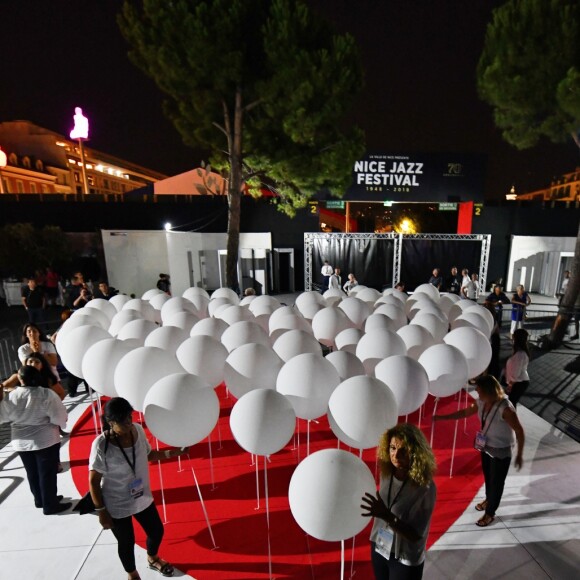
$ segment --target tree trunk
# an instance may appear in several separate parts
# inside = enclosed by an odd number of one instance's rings
[[[574,314],[576,305],[580,291],[580,225],[575,248],[574,259],[569,282],[565,293],[560,302],[557,316],[552,328],[550,334],[543,338],[540,345],[545,349],[550,349],[558,347],[562,342],[569,324],[570,320]]]
[[[242,124],[243,116],[241,88],[237,88],[235,99],[233,133],[230,140],[230,175],[228,193],[228,204],[229,208],[228,219],[227,257],[226,262],[226,285],[239,294],[240,290],[237,267],[238,263],[239,244],[241,211],[242,179]]]

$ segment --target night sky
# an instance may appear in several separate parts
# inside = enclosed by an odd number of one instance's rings
[[[493,122],[491,109],[477,98],[475,72],[491,10],[502,2],[487,0],[440,0],[436,2],[399,0],[309,0],[309,4],[331,20],[339,31],[349,31],[355,36],[361,49],[367,82],[351,116],[366,132],[367,148],[390,153],[473,152],[488,155],[486,198],[502,199],[514,182],[518,194],[548,185],[552,177],[580,166],[580,157],[574,144],[556,145],[547,142],[523,153],[503,141]],[[126,45],[114,20],[121,4],[120,0],[19,0],[13,3],[2,0],[0,27],[0,121],[24,119],[66,135],[70,131],[75,106],[81,106],[91,121],[90,146],[169,175],[195,168],[208,154],[185,147],[178,133],[161,112],[162,95],[153,82],[128,61]]]

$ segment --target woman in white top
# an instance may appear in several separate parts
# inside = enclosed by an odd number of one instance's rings
[[[57,471],[59,459],[60,439],[59,427],[64,429],[67,419],[67,412],[57,394],[49,388],[42,388],[42,377],[39,371],[32,366],[22,366],[17,373],[21,385],[8,394],[0,390],[0,423],[11,422],[12,447],[19,455],[25,468],[30,488],[37,508],[42,508],[44,514],[49,515],[59,513],[71,507],[71,503],[60,503],[62,496],[57,496]]]
[[[358,286],[358,282],[355,277],[353,273],[349,273],[348,276],[347,280],[343,286],[343,290],[348,296],[354,287]]]
[[[403,580],[421,580],[425,558],[427,537],[436,497],[436,490],[433,478],[436,465],[434,455],[423,433],[414,425],[402,423],[387,431],[380,439],[378,453],[381,476],[380,490],[375,497],[368,493],[362,498],[363,517],[375,517],[370,537],[371,545],[371,557],[375,578],[380,580],[391,577]]]
[[[507,387],[506,391],[512,404],[516,407],[519,400],[529,386],[529,375],[527,371],[530,359],[530,354],[528,344],[528,332],[524,329],[520,328],[515,330],[513,337],[513,353],[506,363],[505,375],[507,383]]]
[[[18,350],[18,356],[21,363],[24,364],[28,356],[34,352],[42,354],[50,366],[52,371],[58,379],[59,377],[56,366],[58,361],[57,351],[54,345],[35,324],[26,324],[23,329],[21,344]]]
[[[128,401],[118,396],[107,401],[103,416],[103,433],[93,441],[89,462],[89,485],[91,495],[103,529],[111,529],[118,542],[118,553],[129,580],[141,578],[136,569],[134,550],[135,539],[132,517],[137,520],[147,535],[147,559],[149,567],[165,576],[173,576],[173,566],[159,557],[158,550],[162,540],[164,530],[154,502],[150,486],[148,461],[156,461],[187,453],[189,449],[152,450],[141,425],[132,423],[132,407]]]
[[[517,444],[515,465],[519,471],[523,463],[523,450],[525,438],[524,431],[513,406],[507,397],[498,381],[491,375],[482,375],[476,379],[476,389],[479,399],[474,401],[470,406],[456,412],[445,415],[433,416],[433,420],[448,419],[459,419],[477,414],[481,423],[481,427],[476,436],[474,447],[481,452],[482,469],[484,474],[486,498],[475,506],[475,510],[486,512],[476,523],[479,527],[485,527],[491,524],[495,519],[495,514],[502,498],[505,482],[511,461],[514,433]]]

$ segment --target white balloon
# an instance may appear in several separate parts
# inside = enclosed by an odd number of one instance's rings
[[[451,325],[452,330],[453,329],[464,327],[473,328],[477,329],[484,333],[489,338],[494,327],[490,329],[488,324],[488,320],[480,314],[471,310],[467,310],[455,319]]]
[[[320,540],[329,541],[340,541],[355,536],[365,528],[369,519],[361,515],[361,498],[365,493],[376,494],[376,484],[371,471],[363,461],[351,453],[337,449],[326,449],[311,454],[298,465],[291,478],[289,489],[289,499],[290,509],[298,525],[307,533]]]
[[[178,360],[186,371],[201,378],[212,387],[219,385],[224,379],[224,367],[228,352],[221,342],[209,336],[204,335],[190,336],[177,348],[176,355]]]
[[[192,329],[200,320],[196,315],[189,311],[177,311],[179,312],[174,312],[165,316],[163,323],[164,325],[173,326],[180,328],[186,332],[186,333],[190,333]]]
[[[431,314],[435,316],[448,325],[448,321],[447,317],[441,309],[437,305],[433,304],[427,304],[419,303],[414,305],[411,309],[409,313],[409,319],[411,320],[418,314]]]
[[[375,303],[375,308],[382,304],[387,304],[402,308],[404,313],[405,305],[405,301],[402,300],[395,295],[391,293],[386,295],[383,292],[383,296],[378,299]]]
[[[238,303],[231,300],[225,297],[219,297],[210,300],[208,304],[208,313],[211,317],[215,316],[219,309],[228,306],[237,305]]]
[[[303,304],[299,310],[302,316],[309,321],[313,319],[317,312],[326,307],[326,302],[322,305],[316,302],[310,302],[310,303]]]
[[[404,306],[406,315],[408,316],[413,308],[417,308],[423,306],[434,306],[438,304],[438,299],[434,299],[429,295],[425,293],[417,293],[419,294],[414,294],[405,302]]]
[[[164,304],[172,298],[164,292],[162,292],[154,296],[149,300],[150,305],[154,307],[157,311],[161,311]]]
[[[356,376],[342,382],[333,392],[329,399],[328,408],[340,431],[334,434],[340,439],[343,433],[347,436],[348,440],[342,442],[351,445],[353,441],[356,448],[361,449],[376,447],[380,436],[387,429],[397,425],[398,413],[397,402],[395,396],[388,386],[377,378],[366,376]]]
[[[450,310],[453,305],[461,299],[458,295],[451,293],[445,293],[447,294],[442,294],[439,302],[439,306],[444,313],[448,316]]]
[[[301,313],[303,306],[311,304],[316,304],[322,307],[326,307],[326,302],[323,296],[319,292],[311,291],[307,291],[299,294],[295,301],[295,306]]]
[[[114,338],[109,338],[98,341],[87,349],[82,359],[82,372],[85,382],[87,382],[93,390],[102,395],[110,397],[114,397],[118,396],[114,383],[114,373],[117,365],[122,358],[127,354],[132,351],[134,347],[126,341],[122,341]]]
[[[132,299],[128,296],[124,294],[118,294],[114,296],[108,301],[118,310],[116,311],[121,311],[124,304],[128,302],[128,301]]]
[[[127,310],[122,310],[117,313],[113,318],[108,329],[108,331],[112,336],[116,336],[125,324],[133,320],[143,319],[141,313],[132,309]]]
[[[347,316],[351,321],[355,327],[362,329],[366,319],[372,312],[372,307],[367,303],[353,296],[343,299],[338,306]]]
[[[379,313],[372,313],[366,320],[364,326],[365,332],[377,329],[383,329],[390,330],[394,332],[398,330],[399,326],[396,321],[383,314]]]
[[[372,375],[376,364],[381,360],[390,356],[406,354],[406,347],[404,342],[401,337],[392,331],[381,329],[376,329],[365,334],[360,340],[356,349],[356,356],[362,361],[368,375]]]
[[[154,307],[146,300],[138,299],[137,298],[128,301],[123,305],[122,310],[127,310],[131,309],[140,312],[142,317],[146,319],[154,322],[156,319],[156,315]]]
[[[460,300],[453,304],[449,311],[448,319],[451,324],[457,317],[461,316],[464,311],[473,307],[474,303],[470,300]]]
[[[335,340],[337,348],[342,351],[346,351],[356,353],[356,348],[360,340],[364,333],[361,329],[355,328],[349,328],[338,333]]]
[[[237,322],[246,321],[254,321],[255,323],[255,318],[251,311],[244,307],[239,305],[231,305],[216,314],[215,317],[223,320],[230,326]]]
[[[229,391],[238,399],[253,389],[275,389],[277,376],[284,363],[272,349],[261,344],[245,344],[237,348],[229,354],[225,362],[224,371],[224,380]]]
[[[332,364],[337,371],[341,382],[352,377],[361,375],[365,375],[365,371],[364,366],[354,353],[346,351],[337,350],[328,354],[325,358]]]
[[[405,313],[404,307],[401,302],[394,298],[391,299],[396,301],[398,305],[387,303],[379,303],[375,309],[373,314],[381,314],[385,315],[390,318],[396,323],[397,329],[407,325],[407,317]]]
[[[82,360],[87,350],[94,344],[101,340],[111,338],[111,335],[105,330],[99,327],[89,325],[76,328],[67,333],[63,340],[60,342],[59,353],[62,363],[69,373],[80,378],[84,378],[82,368]]]
[[[181,296],[190,301],[197,296],[201,296],[209,300],[210,298],[208,292],[204,289],[200,287],[190,287],[183,292]]]
[[[195,315],[197,310],[197,309],[192,303],[192,302],[182,297],[176,297],[178,296],[170,298],[164,302],[161,308],[161,318],[164,324],[166,321],[169,317],[178,312],[185,311],[189,312]]]
[[[444,343],[454,346],[460,350],[467,359],[469,378],[475,378],[485,371],[489,365],[492,355],[491,345],[488,337],[478,330],[474,328],[456,328],[448,333],[444,338]]]
[[[307,353],[296,356],[284,364],[277,376],[276,390],[287,397],[290,401],[297,416],[303,419],[315,419],[325,414],[330,396],[340,381],[338,374],[332,364],[319,355]]]
[[[69,332],[76,328],[87,326],[92,326],[96,328],[101,328],[94,319],[83,317],[71,318],[67,319],[59,330],[56,337],[55,344],[58,353],[61,347],[62,342]]]
[[[178,346],[188,338],[188,334],[181,328],[173,326],[163,326],[155,329],[145,338],[144,346],[150,346],[160,348],[169,352],[175,354]]]
[[[377,299],[381,298],[381,293],[373,288],[365,288],[357,290],[355,286],[355,291],[354,293],[355,297],[367,303],[371,306],[373,306]]]
[[[144,401],[147,393],[154,383],[165,376],[176,373],[181,373],[185,371],[173,354],[155,347],[144,346],[135,349],[124,356],[118,363],[114,373],[114,385],[117,392],[120,396],[128,400],[134,409],[141,412],[144,410]]]
[[[469,376],[467,359],[456,347],[445,344],[436,344],[423,352],[418,361],[425,369],[429,378],[429,392],[436,397],[443,397],[452,395],[459,391],[467,382]]]
[[[296,422],[296,415],[288,399],[276,391],[267,389],[257,389],[245,394],[235,403],[230,415],[230,425],[233,436],[239,445],[245,450],[254,454],[267,456],[279,451],[289,442],[293,435]]]
[[[407,415],[412,413],[421,407],[427,398],[429,390],[429,379],[427,373],[421,364],[409,356],[396,355],[388,358],[378,363],[375,369],[376,378],[380,380],[390,388],[396,398],[399,415]]]
[[[220,298],[225,298],[233,304],[239,304],[239,297],[237,293],[233,290],[229,288],[223,287],[215,290],[211,295],[211,301]]]
[[[144,412],[147,425],[152,434],[163,443],[177,447],[188,447],[201,441],[209,435],[218,421],[220,409],[217,395],[201,378],[187,373],[178,373],[165,376],[154,383],[147,393],[144,402]]]
[[[473,307],[467,309],[463,312],[462,316],[469,314],[475,314],[484,318],[487,322],[487,326],[489,330],[489,334],[491,334],[494,328],[496,323],[496,319],[490,310],[482,305],[474,304]],[[480,330],[485,333],[482,327]]]
[[[244,344],[251,343],[258,343],[266,346],[270,346],[270,341],[267,334],[257,322],[247,321],[242,321],[234,324],[225,330],[221,337],[221,342],[230,353],[236,348]]]
[[[83,319],[85,325],[91,325],[89,324],[97,325],[106,330],[107,330],[110,324],[110,320],[108,316],[104,311],[97,309],[88,309],[82,308],[82,309],[75,311],[69,319],[74,319],[79,318]]]
[[[248,307],[249,308],[250,303],[256,299],[258,297],[255,295],[247,295],[242,298],[239,303],[240,306]]]
[[[269,324],[270,324],[270,330],[272,327],[271,325],[276,325],[278,317],[283,317],[287,315],[295,315],[302,316],[298,309],[294,309],[293,307],[289,306],[282,306],[271,313]]]
[[[340,332],[348,328],[353,326],[353,324],[344,311],[339,308],[333,307],[325,307],[318,311],[312,320],[312,330],[315,337],[318,341],[327,346],[335,346],[336,335]]]
[[[107,300],[100,298],[94,298],[85,305],[84,309],[96,309],[102,311],[106,315],[109,320],[109,323],[117,312],[117,308]]]
[[[223,333],[228,327],[228,324],[222,320],[214,318],[205,318],[196,323],[191,330],[190,336],[205,335],[210,336],[220,341]]]
[[[134,339],[139,346],[143,346],[148,335],[156,329],[159,326],[150,320],[141,319],[137,319],[128,322],[121,328],[117,335],[118,340],[123,340]]]
[[[158,295],[164,294],[166,295],[163,291],[157,288],[153,288],[144,292],[141,298],[144,300],[150,301],[152,298]]]
[[[201,319],[209,317],[209,305],[210,299],[202,295],[189,295],[190,297],[186,299],[192,304],[194,308],[193,312],[197,317]]]
[[[270,313],[277,309],[281,307],[279,300],[274,297],[267,295],[261,295],[259,296],[254,296],[255,300],[253,300],[249,306],[250,311],[255,315],[257,315],[260,313],[264,313],[266,308]]]
[[[340,289],[332,288],[324,292],[323,296],[328,306],[336,306],[342,299],[346,298],[346,294]]]
[[[438,301],[440,296],[439,290],[433,285],[429,283],[424,283],[417,287],[414,292],[413,295],[422,293],[426,294],[432,298],[433,300]]]
[[[368,287],[365,285],[361,284],[357,284],[351,291],[351,294],[355,295],[355,296],[360,292],[367,289]]]
[[[313,335],[313,330],[310,322],[303,317],[296,314],[281,316],[277,317],[274,324],[269,324],[271,342],[274,343],[281,335],[290,330],[301,330],[309,334]]]
[[[421,354],[428,348],[436,343],[435,339],[431,333],[424,327],[416,324],[404,326],[397,331],[397,333],[403,340],[407,348],[407,355],[418,361]]]
[[[436,342],[440,342],[448,331],[449,323],[440,319],[439,317],[433,314],[425,313],[418,313],[409,324],[422,326],[428,330],[432,335]]]
[[[394,288],[388,288],[390,289],[385,289],[383,292],[383,297],[392,296],[394,297],[398,300],[403,304],[408,300],[409,296],[407,293],[401,291]]]
[[[320,344],[312,334],[299,330],[289,330],[281,335],[274,343],[273,348],[276,353],[285,363],[298,355],[308,353],[322,357],[322,350]]]

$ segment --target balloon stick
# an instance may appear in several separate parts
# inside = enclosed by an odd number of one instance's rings
[[[341,580],[344,580],[344,569],[345,561],[344,544],[344,540],[341,540]]]
[[[222,448],[222,444],[221,429],[219,420],[219,416],[218,418],[217,426],[218,428],[218,437],[219,443],[218,450],[221,450]]]
[[[189,455],[188,453],[188,458],[190,461],[191,470],[192,474],[198,493],[200,501],[208,529],[213,545],[213,550],[218,548],[216,544],[210,522],[208,516],[204,501],[202,495],[194,469]]]
[[[450,479],[452,477],[452,473],[454,461],[455,452],[456,448],[456,442],[458,427],[458,421],[456,421],[455,424],[453,443],[452,449],[452,453],[450,465],[450,470],[449,475]],[[461,406],[461,391],[459,396],[457,409],[459,410]]]
[[[166,502],[165,502],[163,478],[161,466],[161,462],[162,461],[158,460],[158,467],[160,482],[161,493],[163,510],[164,518],[164,523],[167,523]],[[159,451],[159,443],[157,439],[155,439],[156,445],[156,450]]]
[[[355,574],[354,570],[354,566],[355,546],[356,536],[353,536],[352,541],[351,558],[351,562],[350,579],[352,579],[353,578]]]
[[[255,462],[256,485],[256,490],[257,504],[255,508],[253,509],[258,510],[260,509],[260,500],[259,479],[259,462],[257,459]]]
[[[296,419],[297,423],[296,429],[297,435],[297,448],[296,446],[297,452],[297,461],[299,464],[300,460],[300,421],[298,418]]]
[[[421,428],[421,424],[422,414],[425,403],[424,404],[420,406],[419,410],[418,423],[418,427]]]
[[[433,421],[432,420],[431,429],[430,445],[432,448],[433,444],[434,430],[434,426],[435,422]],[[438,405],[439,399],[438,396],[435,400],[432,416],[436,414],[437,407]]]
[[[209,451],[210,467],[210,476],[212,485],[211,490],[213,491],[216,489],[214,477],[213,460],[212,452],[211,437],[211,432],[208,436],[208,447]]]
[[[310,446],[310,420],[308,420],[307,423],[307,450],[306,454],[307,458],[309,456]]]
[[[265,492],[266,515],[267,523],[268,547],[268,556],[269,578],[271,579],[273,578],[272,573],[272,559],[271,550],[270,531],[269,508],[268,480],[267,473],[267,464],[268,460],[267,456],[264,456],[264,470]]]
[[[465,393],[465,403],[467,407],[467,405],[469,401],[469,394],[468,389],[466,386]],[[464,420],[464,434],[467,434],[467,417],[465,417]]]
[[[96,435],[99,435],[99,432],[97,420],[96,413],[93,401],[93,394],[94,392],[88,384],[86,383],[89,390],[89,392],[91,403],[91,407],[95,432]]]

